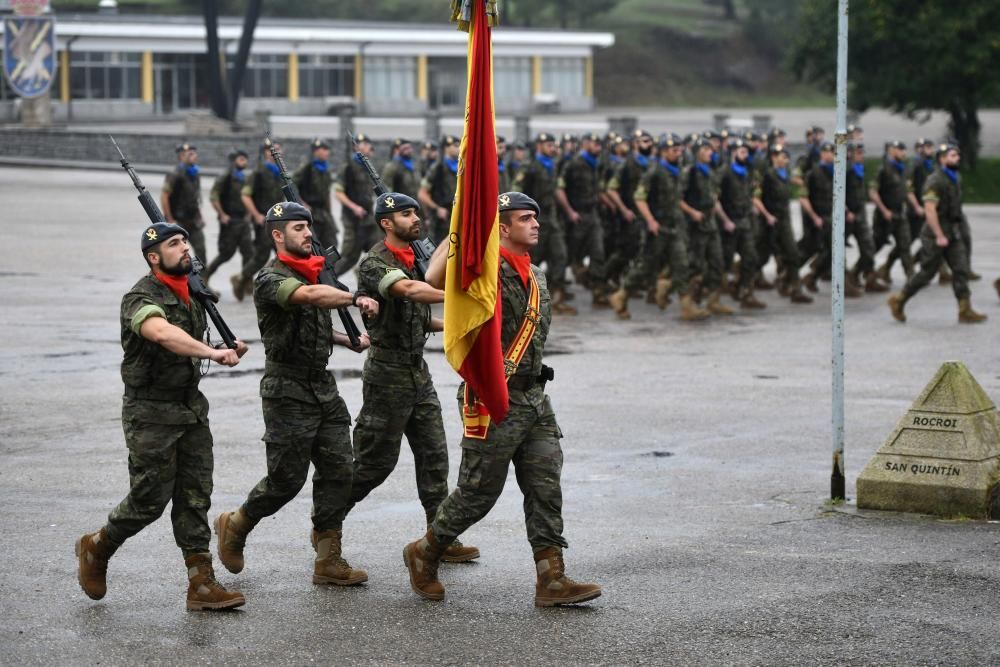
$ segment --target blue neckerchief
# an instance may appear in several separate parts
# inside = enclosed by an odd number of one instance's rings
[[[313,160],[312,163],[314,169],[320,173],[326,173],[328,166],[328,162],[321,160]]]
[[[834,165],[832,163],[828,163],[820,162],[819,164],[821,168],[823,168],[828,174],[832,176],[833,174]]]
[[[860,163],[854,163],[852,167],[854,172],[859,179],[864,180],[864,162]]]
[[[959,181],[959,173],[947,167],[942,166],[942,170],[943,172],[953,183],[957,184]]]
[[[458,166],[458,159],[444,158],[444,162],[453,174],[457,174]]]
[[[747,168],[735,161],[731,163],[731,170],[743,179],[745,179],[747,175]]]
[[[757,151],[756,149],[749,148],[748,151],[748,162],[752,162],[755,158]]]
[[[554,167],[553,159],[541,153],[536,153],[536,160],[546,168],[550,175],[553,173]]]
[[[281,177],[281,171],[279,167],[275,163],[269,162],[265,162],[266,168],[276,177]]]
[[[675,177],[679,177],[680,173],[680,168],[672,164],[668,161],[664,159],[660,159],[659,162],[671,175]]]
[[[517,161],[511,161],[510,164],[510,169],[513,171],[517,171],[520,167],[521,163]]]
[[[412,158],[405,158],[401,156],[396,156],[394,159],[400,162],[407,170],[412,172],[414,168]]]
[[[503,174],[505,170],[505,166],[502,160],[503,159],[498,159],[498,172]]]
[[[928,173],[932,173],[934,169],[934,161],[930,158],[925,158],[923,162],[924,167]]]
[[[710,158],[712,166],[713,165],[718,165],[720,161],[720,157],[718,153],[714,151],[713,151]]]
[[[185,165],[181,165],[185,172],[189,177],[193,179],[198,176],[200,170],[197,165]]]
[[[649,166],[649,158],[641,153],[635,153],[634,156],[635,160],[641,167],[646,168]]]
[[[775,168],[775,171],[778,176],[783,182],[787,182],[788,178],[788,172],[786,168]]]
[[[232,173],[235,179],[242,183],[245,181],[245,170],[241,168],[235,168]]]
[[[364,163],[362,159],[358,153],[354,153],[353,160],[358,164],[364,166]]]
[[[888,159],[889,163],[901,174],[905,171],[905,165],[903,162],[893,159]]]
[[[704,163],[697,163],[696,166],[699,171],[705,176],[709,176],[711,170],[708,164]]]
[[[580,151],[579,155],[583,158],[592,169],[596,169],[598,162],[597,157],[593,155],[586,151]]]
[[[612,154],[610,157],[610,161],[614,164],[619,164],[623,162],[624,160],[620,156]]]

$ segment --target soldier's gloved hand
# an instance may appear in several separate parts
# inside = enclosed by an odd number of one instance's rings
[[[231,367],[235,366],[239,363],[240,357],[236,350],[226,348],[219,350],[213,350],[213,353],[210,358],[211,360],[224,366]]]

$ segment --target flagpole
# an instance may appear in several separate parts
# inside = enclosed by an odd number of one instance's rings
[[[838,0],[838,44],[836,94],[837,100],[836,139],[836,155],[834,175],[834,190],[832,244],[832,428],[833,464],[831,479],[831,500],[841,500],[845,499],[844,448],[844,292],[845,266],[846,134],[848,16],[848,0]]]

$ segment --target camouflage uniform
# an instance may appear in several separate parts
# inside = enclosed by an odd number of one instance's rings
[[[366,320],[371,343],[363,371],[363,405],[357,419],[354,434],[354,478],[351,504],[358,503],[387,478],[396,466],[400,451],[401,439],[405,435],[414,456],[418,493],[429,523],[441,502],[447,496],[448,456],[440,404],[423,353],[425,341],[430,332],[431,312],[430,306],[390,295],[389,288],[398,281],[415,279],[412,271],[403,266],[382,243],[377,243],[361,265],[358,293],[379,301],[379,315],[373,320]]]
[[[913,259],[911,251],[912,238],[910,234],[910,224],[904,215],[904,207],[906,200],[906,182],[904,171],[886,159],[876,175],[876,187],[884,206],[892,212],[892,220],[885,220],[878,208],[876,208],[874,220],[874,244],[876,252],[886,244],[891,236],[894,240],[894,249],[908,277],[913,274]]]
[[[318,167],[316,161],[310,161],[301,166],[293,175],[293,180],[299,192],[301,199],[310,207],[313,219],[312,228],[315,236],[323,248],[338,247],[338,232],[331,208],[331,190],[333,183],[333,175],[326,163],[321,163]]]
[[[310,461],[314,464],[312,521],[316,532],[337,529],[341,525],[350,501],[352,474],[352,459],[350,437],[350,417],[333,375],[326,367],[332,351],[333,337],[331,311],[309,305],[294,305],[289,300],[293,291],[308,282],[279,260],[275,260],[255,279],[254,298],[266,358],[265,369],[260,385],[264,419],[268,474],[251,490],[242,510],[252,525],[276,512],[296,496],[306,482]]]
[[[443,157],[434,163],[421,183],[421,187],[426,189],[436,206],[443,208],[447,211],[446,219],[439,218],[434,210],[427,212],[432,218],[430,238],[435,244],[439,243],[448,236],[450,229],[450,221],[457,185],[457,159],[454,164],[456,169],[452,170],[447,158]]]
[[[732,267],[736,252],[740,257],[740,285],[745,289],[752,288],[759,267],[756,249],[757,234],[755,230],[755,220],[752,203],[753,183],[749,163],[742,166],[732,162],[722,170],[721,175],[719,200],[723,209],[736,227],[732,232],[720,231],[723,257],[723,266],[727,271]]]
[[[411,159],[408,166],[401,157],[395,157],[387,163],[383,170],[382,179],[389,191],[404,194],[412,198],[417,199],[420,182],[419,174],[415,174]]]
[[[205,225],[200,208],[200,175],[191,176],[187,173],[185,165],[179,165],[176,169],[166,176],[162,189],[163,193],[167,194],[173,220],[188,232],[191,247],[196,256],[203,262],[207,261],[207,249],[203,229]]]
[[[548,283],[553,290],[566,288],[565,271],[568,259],[567,254],[565,229],[562,220],[557,213],[554,195],[557,178],[554,166],[546,157],[544,161],[537,155],[534,160],[525,163],[516,174],[513,187],[514,191],[522,192],[536,201],[540,208],[539,220],[540,224],[538,244],[531,249],[532,262],[537,265],[544,261],[547,267],[546,272]]]
[[[768,225],[765,220],[762,225],[761,243],[758,247],[758,260],[761,266],[767,263],[773,253],[784,270],[784,283],[791,290],[798,288],[799,278],[798,270],[801,264],[791,219],[789,202],[791,197],[787,171],[783,177],[773,166],[769,166],[760,181],[755,186],[754,197],[760,200],[767,211],[777,219],[774,225]]]
[[[274,204],[285,200],[281,189],[282,183],[281,177],[273,172],[262,162],[257,169],[247,178],[242,190],[242,194],[251,198],[257,211],[263,216]],[[241,274],[244,280],[250,280],[261,269],[266,265],[274,248],[272,240],[267,234],[264,224],[254,224],[254,254],[252,259],[244,264]]]
[[[570,206],[581,216],[577,223],[568,223],[569,257],[571,264],[582,265],[584,257],[589,257],[589,264],[587,274],[592,287],[601,287],[605,279],[605,260],[603,231],[597,211],[598,203],[598,193],[603,190],[596,158],[592,166],[581,152],[565,163],[558,179],[557,188],[564,190]]]
[[[245,180],[245,176],[239,175],[232,167],[216,179],[211,190],[210,198],[211,202],[218,202],[224,213],[230,216],[229,223],[221,224],[218,242],[218,254],[206,268],[204,276],[207,281],[222,264],[232,259],[238,249],[244,266],[252,259],[254,251],[251,233],[251,223],[241,197],[241,193]]]
[[[147,274],[123,297],[120,312],[122,346],[124,351],[121,373],[125,386],[122,410],[122,423],[129,456],[130,491],[127,497],[109,513],[107,529],[111,541],[119,545],[157,519],[172,501],[171,517],[175,541],[186,557],[209,551],[210,530],[207,518],[212,493],[213,441],[209,426],[207,399],[199,390],[200,368],[198,359],[179,356],[144,338],[139,333],[142,322],[158,315],[196,339],[204,339],[206,324],[205,310],[195,301],[186,305],[152,274]]]
[[[854,168],[853,164],[848,167],[846,174],[846,209],[854,215],[854,220],[849,224],[845,224],[845,237],[853,236],[858,245],[859,258],[855,266],[855,270],[865,274],[875,269],[875,250],[872,231],[867,219],[866,204],[868,200],[863,171],[860,175]]]
[[[699,163],[687,168],[684,177],[683,199],[688,205],[702,213],[704,217],[700,223],[689,219],[691,265],[692,273],[702,275],[704,287],[711,292],[720,288],[723,269],[723,262],[721,241],[713,210],[718,198],[718,183],[709,166]]]
[[[507,167],[501,157],[498,160],[498,192],[501,193],[511,191],[511,180],[512,182],[511,171]]]
[[[679,206],[681,195],[680,167],[668,166],[659,160],[652,168],[643,175],[634,194],[634,201],[646,201],[654,218],[661,224],[658,234],[648,240],[649,248],[631,268],[625,277],[624,286],[626,290],[643,289],[650,286],[665,265],[670,266],[672,290],[679,294],[685,294],[688,290],[689,270],[688,231]]]
[[[911,162],[905,175],[907,194],[912,193],[920,205],[923,206],[923,193],[926,182],[930,175],[934,173],[934,160],[917,155]],[[907,200],[906,213],[911,240],[919,239],[926,217],[919,216]],[[897,247],[894,246],[887,259],[889,271],[900,255]]]
[[[614,278],[625,272],[631,262],[637,258],[642,244],[644,223],[635,205],[634,194],[644,174],[648,171],[653,160],[640,154],[633,153],[616,166],[606,185],[607,190],[616,190],[622,201],[637,217],[630,223],[626,222],[616,210],[615,217],[620,225],[614,230],[613,249],[609,255],[606,272],[609,277]]]
[[[811,219],[803,218],[803,235],[798,244],[800,261],[804,263],[814,256],[817,256],[816,273],[820,274],[829,269],[829,265],[832,258],[832,244],[833,164],[818,163],[806,176],[804,186],[804,193],[813,209],[814,213],[822,219],[822,228],[817,228]]]
[[[335,274],[342,275],[353,268],[358,261],[362,252],[371,247],[375,241],[377,227],[372,215],[373,207],[373,186],[366,168],[353,156],[339,172],[335,186],[336,191],[342,192],[352,201],[366,210],[364,218],[359,218],[345,205],[342,210],[342,219],[344,230],[344,242],[341,258],[335,265]]]
[[[433,535],[441,543],[448,543],[484,517],[496,503],[504,487],[511,462],[524,497],[524,509],[528,541],[536,553],[547,547],[566,547],[567,543],[563,537],[561,474],[563,456],[559,441],[562,436],[549,399],[537,378],[542,371],[542,353],[551,322],[551,303],[544,276],[536,266],[531,266],[540,290],[539,323],[531,342],[516,371],[509,381],[510,410],[503,422],[490,424],[486,439],[462,438],[462,456],[457,487],[442,503],[432,524]],[[528,294],[517,273],[505,260],[501,259],[500,284],[502,303],[502,345],[505,350],[511,344],[524,318]],[[465,385],[459,387],[459,410]]]

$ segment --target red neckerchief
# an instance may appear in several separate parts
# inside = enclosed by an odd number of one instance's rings
[[[414,252],[408,244],[404,249],[397,248],[384,241],[386,247],[400,263],[404,265],[409,270],[413,269],[415,259]]]
[[[156,272],[154,272],[154,276],[163,284],[169,288],[185,305],[190,305],[190,299],[188,279],[188,275],[177,276]]]
[[[325,265],[325,259],[323,256],[315,255],[303,259],[289,256],[284,254],[278,254],[277,258],[284,264],[307,279],[310,284],[316,284],[320,273]]]
[[[529,284],[529,279],[531,272],[531,260],[529,254],[519,255],[515,255],[504,247],[500,245],[500,254],[517,272],[526,290]]]

